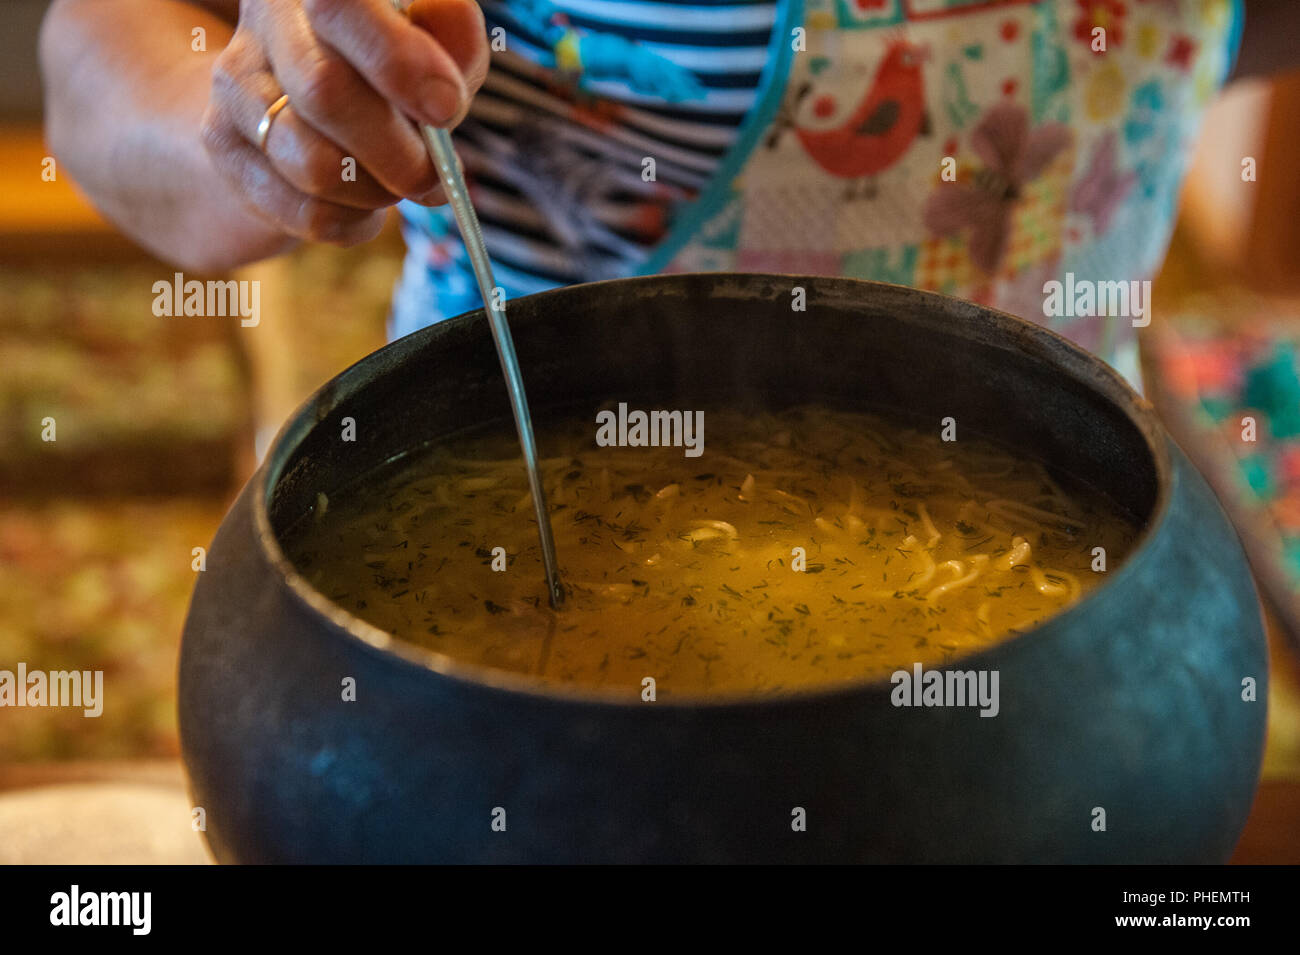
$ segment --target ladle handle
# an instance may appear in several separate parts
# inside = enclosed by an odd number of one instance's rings
[[[538,463],[538,457],[524,384],[504,310],[504,293],[495,284],[491,265],[475,210],[469,200],[461,165],[447,130],[421,124],[420,129],[456,220],[475,273],[505,378],[527,471],[539,529],[539,536],[551,605],[558,609],[563,599],[552,530]]]
[[[511,334],[504,313],[504,291],[497,288],[479,222],[469,198],[460,161],[447,130],[424,124],[417,124],[438,174],[462,236],[482,297],[504,376],[525,464],[536,517],[550,603],[557,610],[564,601],[547,502],[541,479],[537,452],[526,393]],[[399,13],[406,14],[408,3],[401,0],[391,0]]]

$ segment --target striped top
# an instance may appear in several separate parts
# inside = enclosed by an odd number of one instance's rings
[[[1083,298],[1064,308],[1050,288],[1139,288],[1153,276],[1169,244],[1184,173],[1207,106],[1226,77],[1240,38],[1242,0],[777,0],[483,0],[495,51],[494,69],[458,137],[501,286],[514,297],[560,284],[655,272],[727,271],[846,276],[918,287],[977,302],[1047,325],[1102,358],[1139,385],[1138,332],[1153,320],[1149,296],[1102,305]],[[408,263],[397,291],[391,330],[396,336],[482,304],[449,212],[405,205]]]
[[[511,298],[551,287],[633,274],[667,232],[673,209],[694,197],[713,175],[756,99],[777,18],[776,0],[482,0],[492,51],[492,69],[455,137],[499,283]],[[409,255],[395,298],[391,332],[396,336],[482,304],[448,208],[429,209],[407,202],[400,206]]]

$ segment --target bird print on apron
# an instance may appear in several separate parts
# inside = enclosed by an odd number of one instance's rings
[[[642,272],[716,270],[842,275],[915,286],[967,298],[1048,325],[1107,360],[1136,384],[1139,380],[1136,341],[1142,322],[1130,314],[1085,314],[1071,306],[1051,315],[1049,283],[1138,283],[1151,279],[1165,253],[1175,218],[1178,192],[1205,107],[1226,78],[1240,36],[1240,0],[807,0],[786,8],[778,29],[789,32],[787,62],[754,111],[753,124],[715,180],[681,216]]]

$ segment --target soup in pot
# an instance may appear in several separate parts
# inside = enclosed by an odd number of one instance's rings
[[[513,432],[465,438],[411,454],[318,505],[286,534],[285,550],[307,581],[335,603],[386,632],[458,660],[565,684],[641,691],[645,677],[654,677],[658,695],[772,691],[883,677],[917,663],[935,667],[1013,636],[1064,610],[1105,579],[1132,544],[1137,529],[1107,498],[1078,482],[1058,483],[1039,462],[970,437],[951,440],[874,415],[806,407],[770,414],[706,411],[707,438],[698,457],[678,446],[600,447],[592,419],[537,433],[566,599],[558,612],[548,605],[527,477]]]

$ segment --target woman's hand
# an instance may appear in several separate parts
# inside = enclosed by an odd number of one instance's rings
[[[422,139],[411,121],[449,127],[460,121],[487,71],[488,53],[483,16],[474,0],[416,0],[407,17],[395,10],[390,0],[243,0],[235,32],[216,62],[209,102],[203,118],[201,138],[215,168],[258,215],[289,236],[349,245],[373,238],[383,225],[384,209],[405,197],[430,206],[445,201]],[[289,103],[273,118],[263,152],[254,144],[264,112],[284,93]]]

